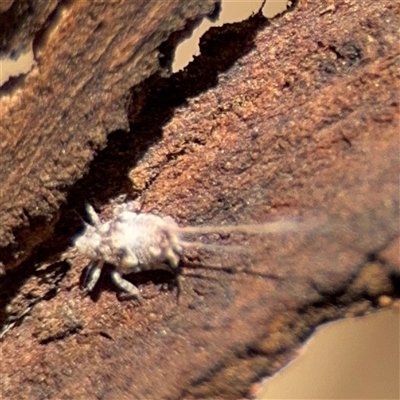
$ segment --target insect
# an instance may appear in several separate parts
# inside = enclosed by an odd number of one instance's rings
[[[178,294],[180,289],[179,270],[179,264],[186,248],[208,246],[200,242],[187,240],[185,236],[215,233],[230,233],[263,234],[298,229],[298,223],[293,220],[283,220],[258,224],[227,225],[215,226],[179,226],[171,216],[160,216],[148,213],[133,212],[134,207],[133,202],[128,202],[115,208],[111,219],[105,222],[102,221],[91,205],[86,206],[87,211],[91,224],[85,223],[85,230],[74,239],[75,246],[79,252],[88,257],[91,261],[84,284],[85,293],[91,292],[97,283],[105,263],[112,265],[111,278],[114,284],[130,297],[141,300],[140,292],[138,288],[123,277],[125,275],[167,266],[175,276],[178,287]]]

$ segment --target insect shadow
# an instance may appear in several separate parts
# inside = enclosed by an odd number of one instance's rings
[[[91,263],[83,269],[79,279],[79,286],[83,292],[82,291],[82,296],[88,296],[93,302],[98,302],[101,296],[102,292],[106,291],[115,293],[119,301],[129,301],[133,300],[131,296],[128,296],[116,287],[109,278],[110,274],[115,270],[114,266],[106,263],[103,268],[97,284],[90,292],[85,291],[86,283],[90,274]],[[167,265],[160,265],[160,269],[146,270],[139,272],[135,272],[125,275],[125,279],[136,286],[140,287],[152,284],[156,286],[161,286],[161,290],[166,291],[170,291],[177,290],[177,298],[179,295],[175,275],[172,271],[169,270]],[[141,300],[136,298],[135,300],[141,303]],[[147,298],[146,294],[144,297]]]

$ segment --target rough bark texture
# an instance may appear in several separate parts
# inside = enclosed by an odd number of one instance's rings
[[[212,30],[202,39],[201,54],[186,70],[169,78],[152,77],[130,92],[130,131],[109,134],[107,145],[92,161],[88,175],[69,189],[66,206],[62,208],[51,242],[46,242],[32,258],[7,275],[2,294],[4,334],[2,353],[3,398],[91,398],[117,399],[146,398],[237,398],[246,394],[252,382],[276,371],[294,356],[297,346],[322,322],[349,315],[361,315],[399,295],[399,201],[398,90],[399,52],[398,48],[399,4],[390,1],[342,0],[327,8],[317,1],[300,2],[293,11],[269,23],[259,14],[246,22]],[[106,219],[120,195],[139,196],[145,210],[173,216],[182,224],[259,222],[272,217],[298,216],[316,221],[315,229],[268,237],[211,237],[216,241],[248,243],[245,255],[234,253],[189,255],[183,269],[184,289],[178,305],[174,290],[162,291],[163,284],[174,281],[168,274],[156,271],[128,277],[142,289],[145,304],[118,301],[105,273],[96,296],[81,299],[78,283],[87,260],[68,248],[69,240],[82,224],[73,209],[84,215],[83,202],[91,201]],[[110,102],[100,102],[97,109],[109,123],[102,122],[101,133],[116,127],[123,116],[115,116],[117,94]],[[82,139],[82,160],[75,166],[79,170],[90,152]],[[73,116],[81,105],[71,101],[66,109]],[[71,91],[79,89],[70,80]],[[215,269],[200,267],[214,263]],[[98,117],[92,126],[100,125]]]
[[[38,32],[42,30],[46,27],[46,23],[51,15],[56,9],[60,1],[54,0],[37,0],[33,2],[29,0],[2,0],[0,4],[0,53],[7,54],[12,57],[16,57],[28,47]]]
[[[34,38],[34,48],[37,65],[24,79],[13,79],[1,89],[0,110],[1,163],[0,178],[0,262],[8,269],[15,267],[27,258],[38,244],[51,235],[58,217],[60,204],[64,202],[67,191],[83,174],[95,151],[105,146],[107,134],[116,129],[129,129],[125,106],[128,89],[160,70],[160,60],[167,66],[169,53],[163,54],[178,37],[176,32],[181,31],[214,10],[214,0],[185,2],[174,0],[166,2],[154,1],[126,1],[93,2],[77,1],[60,3]],[[10,39],[12,50],[15,37],[25,41],[18,33],[23,31],[31,34],[43,18],[44,10],[38,5],[30,18],[14,17],[21,18],[21,25]],[[5,14],[12,20],[11,12],[21,10],[12,6]],[[24,3],[16,0],[15,5]]]

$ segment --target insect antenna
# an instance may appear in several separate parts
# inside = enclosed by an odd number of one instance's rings
[[[281,220],[273,221],[257,224],[222,225],[217,225],[213,226],[209,225],[199,226],[191,226],[179,227],[179,232],[185,234],[210,234],[215,233],[226,234],[230,233],[237,234],[265,234],[282,232],[295,230],[299,228],[299,221],[293,220]]]

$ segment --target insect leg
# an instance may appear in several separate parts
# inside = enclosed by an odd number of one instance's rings
[[[101,225],[101,221],[98,215],[90,204],[86,204],[86,211],[88,215],[93,226],[99,226]]]
[[[178,301],[182,290],[182,280],[181,276],[180,259],[178,255],[171,250],[167,251],[167,256],[166,261],[169,268],[174,275],[175,283],[175,284],[177,288],[177,295]]]
[[[113,270],[110,275],[112,280],[117,287],[126,293],[127,293],[129,298],[134,298],[138,300],[139,301],[141,301],[141,295],[139,289],[134,285],[130,282],[123,278],[120,273],[116,270]]]
[[[94,288],[99,279],[104,262],[100,261],[95,261],[97,262],[93,262],[88,266],[88,270],[83,283],[84,294],[91,292]]]

